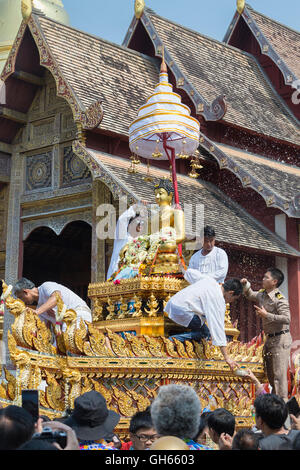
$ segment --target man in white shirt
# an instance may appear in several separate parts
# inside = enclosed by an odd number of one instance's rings
[[[216,237],[215,230],[209,226],[204,226],[204,232],[203,245],[201,249],[192,256],[190,260],[188,269],[186,271],[182,266],[182,271],[186,280],[191,284],[195,283],[203,277],[203,275],[208,276],[215,280],[219,283],[223,283],[226,277],[228,270],[228,258],[226,252],[222,249],[215,246]],[[199,317],[194,315],[189,328],[191,328],[193,332],[193,339],[197,341],[202,339],[211,340],[211,335],[209,329],[204,322],[200,322]],[[174,336],[181,341],[191,339],[190,333],[183,333],[179,335]]]
[[[192,256],[190,260],[188,269],[194,269],[199,270],[202,274],[206,274],[214,279],[219,283],[223,283],[226,277],[228,270],[228,257],[225,251],[220,248],[215,246],[216,236],[215,232],[213,228],[209,226],[204,226],[204,234],[203,245],[201,249]]]
[[[215,346],[219,346],[226,362],[227,362],[232,370],[237,364],[228,356],[226,348],[227,343],[225,331],[225,319],[226,303],[230,303],[236,300],[242,294],[243,288],[239,279],[230,279],[221,285],[211,277],[199,274],[199,280],[175,294],[166,304],[165,309],[170,319],[179,324],[192,330],[190,333],[186,333],[182,335],[174,335],[179,340],[198,340],[202,338],[202,326],[206,320],[212,341]],[[198,317],[196,323],[194,316]]]
[[[53,282],[46,282],[37,288],[34,283],[26,278],[22,278],[14,285],[14,294],[23,301],[27,306],[36,305],[35,314],[39,316],[44,321],[50,321],[53,325],[57,325],[57,306],[56,293],[59,294],[67,308],[75,310],[77,314],[77,326],[81,319],[91,322],[92,318],[91,311],[85,301],[72,291],[63,285]]]

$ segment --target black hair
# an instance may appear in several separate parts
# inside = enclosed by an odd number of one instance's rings
[[[208,225],[204,227],[204,237],[211,238],[215,238],[216,234],[214,229],[210,226],[208,226]]]
[[[257,397],[254,402],[256,417],[260,417],[263,421],[270,429],[275,430],[280,429],[284,424],[288,416],[288,409],[286,404],[284,400],[280,397],[274,394],[264,394]]]
[[[209,413],[208,417],[207,422],[208,427],[215,431],[219,436],[223,433],[229,434],[230,436],[234,436],[235,426],[235,418],[233,414],[227,410],[223,408],[219,408]]]
[[[193,440],[196,441],[199,436],[207,426],[208,415],[212,412],[209,411],[207,412],[203,412],[200,416],[200,421],[198,430],[197,434],[194,438]]]
[[[249,429],[242,429],[236,433],[233,439],[232,446],[232,450],[258,450],[259,445],[260,435],[256,433]]]
[[[130,433],[135,434],[140,429],[144,428],[149,429],[154,427],[153,424],[150,411],[150,407],[149,406],[146,410],[139,412],[138,412],[134,415],[132,417],[130,421],[129,430]]]
[[[266,270],[266,272],[269,272],[274,280],[277,280],[277,287],[278,287],[282,284],[284,280],[284,276],[283,272],[279,269],[275,267],[271,267]]]
[[[174,190],[172,182],[168,179],[160,179],[157,185],[155,185],[155,189],[161,189],[159,188],[165,189],[168,194],[174,194]]]
[[[241,295],[243,291],[243,286],[240,280],[236,278],[232,278],[234,279],[229,279],[224,282],[223,287],[225,291],[233,291],[234,295],[237,296]]]
[[[21,446],[24,443],[31,439],[34,432],[34,420],[30,413],[26,410],[24,408],[13,405],[9,405],[8,407],[0,409],[0,450],[14,450]]]

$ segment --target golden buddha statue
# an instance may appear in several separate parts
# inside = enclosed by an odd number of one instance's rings
[[[137,224],[135,237],[132,233],[131,239],[121,250],[119,254],[119,270],[113,275],[112,280],[118,280],[132,278],[139,275],[162,274],[170,273],[175,274],[181,273],[178,252],[178,245],[185,240],[185,225],[184,214],[181,208],[176,208],[172,207],[172,203],[174,191],[172,183],[167,179],[161,179],[159,183],[155,187],[155,197],[159,210],[152,211],[148,225],[148,234],[141,231],[141,222],[138,217],[133,218]]]
[[[152,271],[153,274],[164,273],[177,273],[181,272],[178,260],[178,253],[177,246],[185,240],[185,225],[184,212],[179,208],[172,207],[172,203],[174,192],[172,183],[167,179],[161,179],[155,188],[155,198],[160,210],[153,214],[150,221],[150,250],[153,240],[159,238],[159,241]]]

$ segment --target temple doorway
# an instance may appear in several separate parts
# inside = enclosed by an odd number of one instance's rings
[[[87,296],[88,285],[91,279],[91,240],[92,238],[91,227],[88,223],[81,221],[76,221],[68,224],[58,236],[52,229],[45,227],[40,227],[34,230],[23,243],[23,269],[22,276],[32,280],[38,286],[47,281],[53,281],[64,285],[76,293],[90,305],[90,302]]]

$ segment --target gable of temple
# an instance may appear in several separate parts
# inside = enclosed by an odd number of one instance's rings
[[[247,52],[256,57],[273,86],[278,94],[284,101],[295,117],[299,120],[300,116],[297,88],[300,77],[300,33],[254,10],[250,5],[246,5],[242,13],[236,12],[224,38],[225,42]]]

